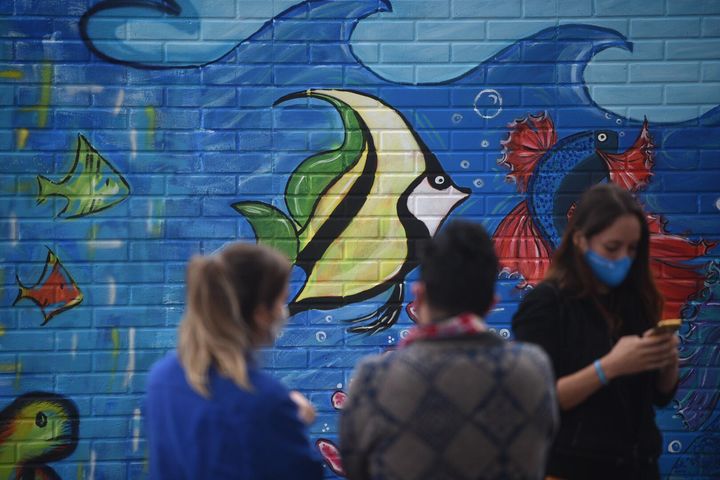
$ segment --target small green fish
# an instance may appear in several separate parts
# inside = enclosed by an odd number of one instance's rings
[[[39,188],[38,204],[44,203],[49,196],[58,196],[65,197],[68,201],[67,205],[57,215],[66,218],[77,218],[93,214],[112,207],[121,202],[130,194],[130,187],[124,177],[102,156],[94,149],[83,135],[78,135],[78,143],[74,163],[69,173],[59,182],[54,182],[43,176],[37,176]]]
[[[58,394],[42,392],[32,392],[21,395],[0,412],[0,480],[32,478],[59,478],[52,468],[48,467],[46,463],[62,459],[72,454],[77,445],[79,429],[79,416],[77,408],[73,402]]]

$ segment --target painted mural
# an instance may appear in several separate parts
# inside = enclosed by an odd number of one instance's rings
[[[73,453],[77,446],[80,421],[77,408],[73,402],[57,394],[42,392],[29,392],[18,397],[0,412],[0,474],[3,479],[56,479],[60,478],[48,463],[63,459]]]
[[[683,318],[681,385],[673,405],[658,412],[666,449],[661,465],[667,476],[711,478],[720,474],[720,459],[706,454],[720,443],[720,319],[718,242],[720,238],[720,98],[708,92],[703,107],[662,110],[673,89],[630,109],[633,99],[624,96],[597,103],[606,94],[586,81],[602,56],[631,54],[634,46],[620,20],[650,15],[654,7],[632,1],[625,6],[579,1],[567,8],[574,14],[538,11],[541,2],[397,2],[395,14],[411,9],[406,21],[397,18],[386,0],[305,1],[283,9],[273,2],[105,1],[49,2],[43,7],[17,2],[13,11],[0,7],[5,43],[0,44],[0,104],[0,197],[2,220],[0,261],[0,472],[3,478],[146,478],[147,472],[141,413],[145,374],[152,363],[174,347],[176,327],[182,311],[185,261],[195,252],[210,253],[237,239],[279,247],[293,262],[290,324],[275,348],[263,353],[263,363],[289,386],[306,392],[320,412],[311,433],[331,477],[344,476],[335,441],[337,417],[354,364],[361,356],[394,347],[414,323],[409,284],[416,278],[417,246],[454,217],[480,221],[493,235],[504,269],[498,290],[502,300],[487,321],[506,338],[517,301],[542,278],[579,194],[592,183],[613,182],[637,194],[646,209],[652,232],[653,269],[668,303],[663,316]],[[442,49],[421,39],[444,30],[453,58],[481,41],[476,35],[495,14],[502,19],[492,28],[511,28],[502,46],[461,67],[446,59],[449,74],[427,73]],[[684,12],[668,0],[668,12],[697,16],[698,30],[720,38],[720,10],[707,1],[702,12]],[[650,39],[636,42],[636,52],[648,55],[671,30],[659,23]],[[702,76],[717,87],[717,54],[705,53]],[[352,36],[381,21],[376,58],[367,36],[358,41]],[[32,440],[38,445],[19,458],[2,445]],[[401,39],[411,23],[410,40],[398,46],[386,31]],[[668,45],[665,55],[699,55]],[[520,21],[521,12],[533,12],[542,20]],[[48,426],[63,434],[47,438]],[[402,51],[393,61],[391,45]],[[650,84],[638,96],[656,91]]]
[[[467,198],[470,189],[460,189],[454,185],[437,160],[398,112],[371,96],[347,90],[323,91],[309,90],[283,97],[277,103],[299,97],[319,98],[332,103],[343,117],[346,137],[338,151],[324,152],[303,161],[287,182],[286,203],[293,220],[274,207],[267,204],[239,202],[232,207],[245,215],[253,226],[259,241],[281,249],[306,275],[305,284],[289,305],[291,314],[314,307],[327,309],[360,301],[390,291],[387,301],[379,310],[352,322],[371,319],[372,323],[351,327],[348,331],[373,333],[391,326],[397,319],[402,309],[404,279],[409,270],[417,266],[417,244],[431,237],[453,208]],[[368,234],[382,230],[384,234],[376,239]],[[389,179],[382,188],[378,180]]]
[[[55,316],[81,303],[83,296],[77,285],[55,254],[49,248],[43,271],[38,281],[34,286],[29,288],[23,285],[18,277],[19,293],[13,305],[24,299],[29,300],[37,304],[41,311],[44,319],[42,325],[46,324]]]
[[[79,135],[75,160],[66,177],[57,183],[43,176],[38,176],[38,204],[44,203],[51,196],[65,197],[67,204],[58,212],[58,216],[62,216],[66,218],[76,218],[96,213],[111,207],[125,199],[130,193],[129,185],[118,171],[92,147],[84,136]]]

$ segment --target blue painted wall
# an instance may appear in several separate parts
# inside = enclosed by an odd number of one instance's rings
[[[519,203],[564,192],[522,191],[512,179],[507,161],[516,152],[506,143],[515,121],[543,113],[552,120],[557,142],[576,134],[605,130],[617,137],[616,155],[631,153],[645,121],[653,145],[643,150],[646,181],[630,185],[657,221],[656,241],[679,257],[656,249],[656,269],[676,315],[683,316],[682,383],[674,404],[657,413],[664,435],[663,473],[676,478],[717,478],[720,474],[720,409],[717,404],[720,381],[720,262],[715,244],[720,238],[720,2],[712,0],[594,1],[477,0],[277,2],[231,0],[147,2],[146,7],[127,7],[121,2],[6,0],[0,6],[0,409],[11,417],[20,400],[47,412],[49,403],[68,426],[79,423],[78,441],[50,459],[43,447],[25,454],[66,478],[144,478],[148,474],[140,408],[148,367],[174,345],[183,302],[184,265],[192,253],[212,253],[231,240],[284,242],[295,234],[273,234],[231,205],[251,201],[274,206],[278,225],[302,225],[288,204],[287,186],[317,153],[339,149],[346,135],[341,117],[328,101],[316,98],[273,103],[285,95],[312,89],[338,93],[347,89],[383,108],[368,109],[361,101],[349,107],[369,123],[378,155],[392,164],[392,132],[415,132],[424,157],[436,156],[440,169],[403,173],[432,180],[437,172],[470,195],[451,211],[435,212],[436,221],[468,217],[496,233]],[[345,388],[357,359],[395,345],[413,324],[405,308],[411,297],[392,285],[409,285],[415,277],[413,252],[397,251],[389,262],[400,269],[394,277],[382,269],[389,261],[368,255],[363,265],[352,255],[395,238],[423,238],[427,231],[394,227],[384,220],[411,218],[396,207],[407,200],[393,190],[395,171],[370,175],[378,188],[361,195],[364,203],[387,193],[387,208],[361,210],[351,221],[361,226],[343,241],[345,257],[322,259],[338,267],[315,277],[299,266],[293,272],[293,295],[324,282],[338,291],[363,283],[331,310],[299,308],[276,348],[263,353],[264,364],[289,385],[308,394],[320,412],[312,437],[334,440],[338,420],[330,395]],[[501,278],[502,303],[488,320],[505,337],[527,276],[506,257],[509,272]],[[349,333],[350,321],[382,307],[398,290],[403,297],[398,316],[371,334]],[[28,392],[52,392],[64,397],[27,397]],[[544,230],[537,237],[552,247],[552,235]],[[18,283],[30,288],[19,299]]]

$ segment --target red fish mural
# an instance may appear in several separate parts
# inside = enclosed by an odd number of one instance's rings
[[[553,251],[559,246],[563,232],[572,214],[574,203],[583,191],[596,183],[610,181],[634,193],[647,185],[651,179],[654,160],[654,145],[647,120],[643,124],[633,144],[626,151],[618,152],[618,133],[609,130],[585,131],[558,140],[553,121],[547,113],[541,113],[518,120],[508,125],[510,132],[503,144],[503,156],[499,163],[509,168],[508,179],[516,182],[518,191],[526,196],[503,220],[493,235],[501,266],[506,273],[520,273],[523,279],[518,288],[536,284],[544,278],[549,266]],[[652,268],[659,288],[667,300],[662,318],[678,318],[685,301],[702,287],[703,277],[690,261],[704,256],[712,245],[706,242],[693,242],[683,237],[672,235],[666,231],[662,218],[648,215],[651,237]]]
[[[316,446],[328,467],[338,476],[345,477],[346,474],[342,466],[341,458],[339,450],[335,444],[330,440],[321,438],[316,441]],[[346,393],[341,390],[335,391],[331,397],[331,404],[335,410],[342,410],[348,398]]]
[[[325,439],[318,439],[316,442],[316,446],[329,468],[337,475],[344,477],[347,476],[342,466],[340,454],[338,449],[332,441]]]
[[[647,215],[650,232],[650,244],[651,266],[659,288],[665,299],[663,318],[679,318],[683,307],[687,300],[703,288],[704,278],[698,271],[697,266],[688,263],[689,260],[700,258],[707,254],[708,250],[714,247],[715,243],[705,241],[693,242],[686,238],[668,233],[665,228],[665,222],[660,216]]]
[[[341,410],[347,400],[347,394],[344,392],[339,390],[334,392],[331,398],[331,402],[334,409]]]
[[[39,306],[44,318],[42,325],[45,325],[55,316],[80,304],[83,299],[83,295],[73,278],[62,264],[57,256],[48,248],[48,253],[43,271],[37,283],[31,287],[26,287],[17,276],[17,282],[19,286],[19,293],[15,300],[13,305],[24,299],[31,300]]]

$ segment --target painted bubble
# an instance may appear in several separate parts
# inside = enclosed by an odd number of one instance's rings
[[[681,451],[682,447],[682,443],[678,440],[672,440],[668,445],[667,449],[669,453],[677,453]]]
[[[496,117],[502,112],[502,96],[497,90],[491,89],[484,89],[477,94],[474,100],[474,111],[481,117],[485,119],[491,119]]]

